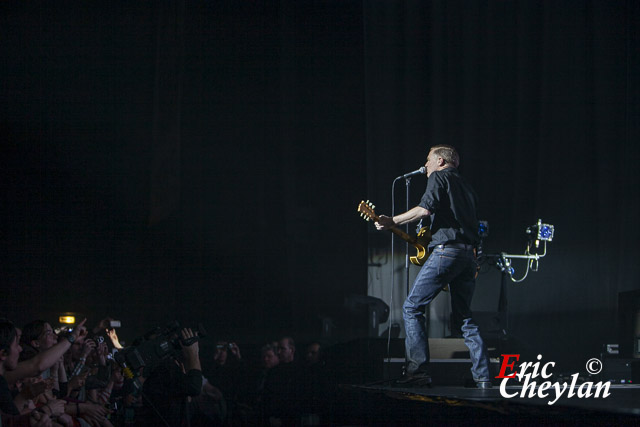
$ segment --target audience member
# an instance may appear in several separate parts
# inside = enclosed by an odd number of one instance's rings
[[[312,343],[308,345],[306,350],[305,357],[305,362],[308,366],[315,365],[320,362],[321,358],[320,351],[321,351],[321,347],[320,343],[316,342],[312,342]]]
[[[278,349],[270,344],[266,344],[268,345],[263,346],[261,350],[261,365],[263,369],[268,370],[278,365],[280,361],[277,355]]]
[[[295,344],[293,338],[287,336],[280,339],[278,343],[278,357],[280,362],[284,364],[291,363],[295,360],[295,350],[296,352]]]
[[[326,367],[325,362],[322,356],[322,345],[318,342],[313,342],[307,346],[305,357],[305,362],[302,371],[302,398],[301,408],[303,415],[305,424],[311,425],[324,424],[329,416],[330,401],[333,397],[333,390],[334,388],[332,376]]]
[[[278,355],[279,361],[278,365],[269,370],[264,386],[262,401],[263,405],[264,423],[268,425],[299,425],[301,413],[301,400],[302,396],[301,369],[295,358],[296,347],[293,338],[286,336],[278,340]]]
[[[206,377],[211,385],[220,391],[223,395],[226,406],[226,416],[227,420],[233,423],[246,423],[249,418],[254,417],[249,406],[251,392],[253,387],[249,385],[249,371],[242,357],[239,346],[234,342],[229,342],[222,340],[216,342],[213,360],[213,364],[208,371]]]
[[[6,378],[9,373],[17,371],[19,366],[19,355],[22,349],[19,343],[20,339],[19,332],[12,323],[6,320],[0,320],[0,409],[2,424],[5,425],[28,426],[45,426],[52,425],[51,421],[52,417],[56,419],[64,413],[64,401],[52,399],[42,405],[38,408],[30,410],[27,414],[21,414],[14,402],[12,393]],[[20,375],[13,374],[12,384],[21,379]],[[23,365],[21,372],[33,372]],[[43,370],[50,366],[46,366]]]
[[[202,370],[199,355],[199,346],[198,341],[192,339],[196,336],[190,328],[181,329],[180,335],[182,348],[182,360],[167,358],[158,366],[153,368],[143,384],[144,403],[144,410],[137,421],[139,425],[150,426],[157,426],[164,425],[177,426],[190,421],[193,409],[189,397],[199,396],[202,389]]]

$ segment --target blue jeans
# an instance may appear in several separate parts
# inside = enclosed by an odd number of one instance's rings
[[[475,279],[476,267],[475,257],[472,249],[445,248],[435,248],[416,278],[414,285],[403,306],[403,316],[405,325],[406,337],[405,341],[407,364],[407,374],[412,375],[427,373],[430,358],[427,332],[425,326],[425,308],[439,293],[448,283],[451,294],[452,313],[454,318],[454,324],[462,324],[461,328],[465,342],[470,351],[470,356],[472,363],[471,372],[475,381],[490,381],[489,362],[485,345],[478,331],[478,327],[473,320],[470,306],[475,287]]]

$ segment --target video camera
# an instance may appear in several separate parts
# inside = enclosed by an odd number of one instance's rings
[[[189,346],[203,338],[207,335],[206,331],[200,323],[197,328],[191,328],[197,336],[184,340],[180,335],[181,325],[176,321],[168,324],[163,328],[157,327],[136,339],[131,347],[124,348],[116,353],[114,357],[116,361],[123,369],[124,374],[129,378],[139,377],[140,373],[140,368],[144,368],[145,372],[150,372],[163,361],[169,358],[176,359],[181,352],[183,347]]]

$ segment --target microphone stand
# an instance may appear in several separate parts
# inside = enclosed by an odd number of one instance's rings
[[[411,176],[401,176],[393,179],[391,195],[392,196],[391,205],[391,217],[395,216],[395,186],[397,181],[403,178],[406,180],[406,211],[409,211],[409,201]],[[390,304],[392,312],[393,310],[393,297],[395,286],[395,259],[394,255],[395,241],[395,234],[391,232],[391,293]],[[406,246],[405,266],[406,274],[406,294],[408,298],[409,292],[410,281],[409,276],[409,244],[407,241]],[[387,342],[387,359],[390,364],[391,362],[390,352],[391,332],[391,327],[392,317],[390,312]],[[408,235],[409,228],[409,224],[408,223],[405,228]],[[424,169],[420,171],[424,174]]]
[[[409,243],[407,242],[405,246],[405,265],[406,295],[409,296],[410,284],[410,266]],[[410,195],[410,190],[411,176],[405,176],[406,196],[406,205],[405,212],[410,209],[409,203]],[[395,277],[393,265],[394,240],[394,236],[392,232],[391,250],[392,252],[392,290],[394,287],[394,277]],[[404,177],[399,177],[394,180],[392,186],[392,196],[395,194],[395,185],[397,181]],[[395,216],[395,204],[392,197],[392,211],[391,216]],[[409,235],[409,224],[405,224],[405,232]]]
[[[410,268],[409,261],[409,244],[407,241],[405,247],[406,248],[405,253],[405,262],[406,284],[406,294],[408,298],[409,294],[410,280],[409,274],[410,274],[409,266]],[[405,180],[406,188],[406,207],[405,212],[409,210],[410,185],[411,177],[407,177]],[[405,232],[409,235],[409,222],[405,226]]]

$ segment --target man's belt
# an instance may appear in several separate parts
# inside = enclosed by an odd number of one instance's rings
[[[475,247],[474,246],[470,244],[458,243],[447,243],[443,244],[439,244],[433,247],[439,249],[450,248],[463,249],[467,250],[471,250]]]

